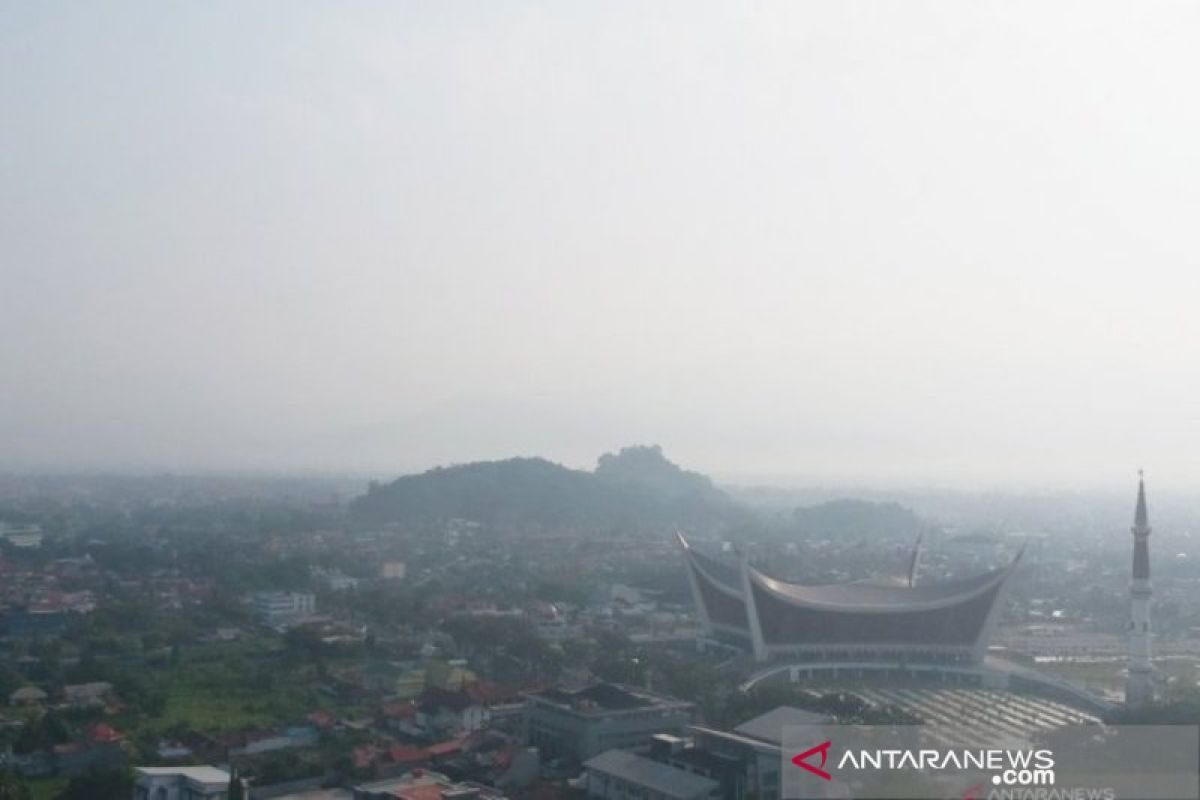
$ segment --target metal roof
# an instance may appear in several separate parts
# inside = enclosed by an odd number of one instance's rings
[[[716,782],[708,778],[660,763],[628,751],[618,750],[609,750],[587,761],[584,765],[587,769],[627,781],[679,800],[690,800],[713,793],[720,787]]]

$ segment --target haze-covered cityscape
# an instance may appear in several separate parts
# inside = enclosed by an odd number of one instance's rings
[[[554,3],[514,2],[0,3],[0,800],[804,800],[808,798],[1086,800],[1200,798],[1200,328],[1197,242],[1200,6],[1194,3]]]

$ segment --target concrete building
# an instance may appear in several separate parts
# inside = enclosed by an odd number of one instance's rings
[[[719,784],[712,779],[663,764],[629,751],[610,750],[584,762],[587,797],[608,800],[705,800],[719,797]]]
[[[229,772],[210,766],[190,766],[186,767],[140,767],[136,769],[133,800],[226,800],[230,777]]]
[[[312,593],[271,591],[269,592],[258,592],[250,596],[249,603],[253,612],[265,624],[274,628],[287,628],[315,614],[315,597]]]
[[[782,738],[785,727],[826,724],[832,721],[828,717],[787,706],[782,706],[726,731],[691,725],[686,736],[659,734],[653,736],[649,746],[638,752],[611,750],[585,762],[585,788],[589,796],[606,800],[699,800],[704,797],[726,800],[779,800],[781,790]]]
[[[648,745],[656,733],[680,733],[692,722],[694,704],[638,688],[616,684],[600,683],[576,690],[552,689],[527,695],[525,705],[527,742],[539,749],[544,759],[567,758],[582,763],[609,750],[635,748]]]
[[[665,762],[711,778],[721,785],[721,796],[727,800],[778,800],[781,792],[782,739],[784,727],[826,724],[831,721],[828,717],[788,706],[782,706],[741,724],[729,732],[694,725],[690,730],[692,741],[690,748],[677,749],[662,756]]]

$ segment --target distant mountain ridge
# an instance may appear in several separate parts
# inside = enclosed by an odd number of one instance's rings
[[[375,485],[351,503],[351,516],[363,523],[415,522],[455,518],[469,519],[489,524],[644,529],[675,525],[710,527],[743,519],[747,512],[703,475],[683,469],[666,459],[659,446],[634,446],[601,456],[594,472],[572,469],[541,458],[516,458],[435,468],[420,474],[403,476],[385,485]]]

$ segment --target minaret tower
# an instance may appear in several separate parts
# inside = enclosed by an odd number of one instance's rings
[[[1151,531],[1149,524],[1143,476],[1139,469],[1139,485],[1134,522],[1132,533],[1134,537],[1132,575],[1130,587],[1131,603],[1128,674],[1126,686],[1126,706],[1132,708],[1141,707],[1153,701],[1151,649],[1150,603],[1152,594],[1149,560],[1149,538]]]

